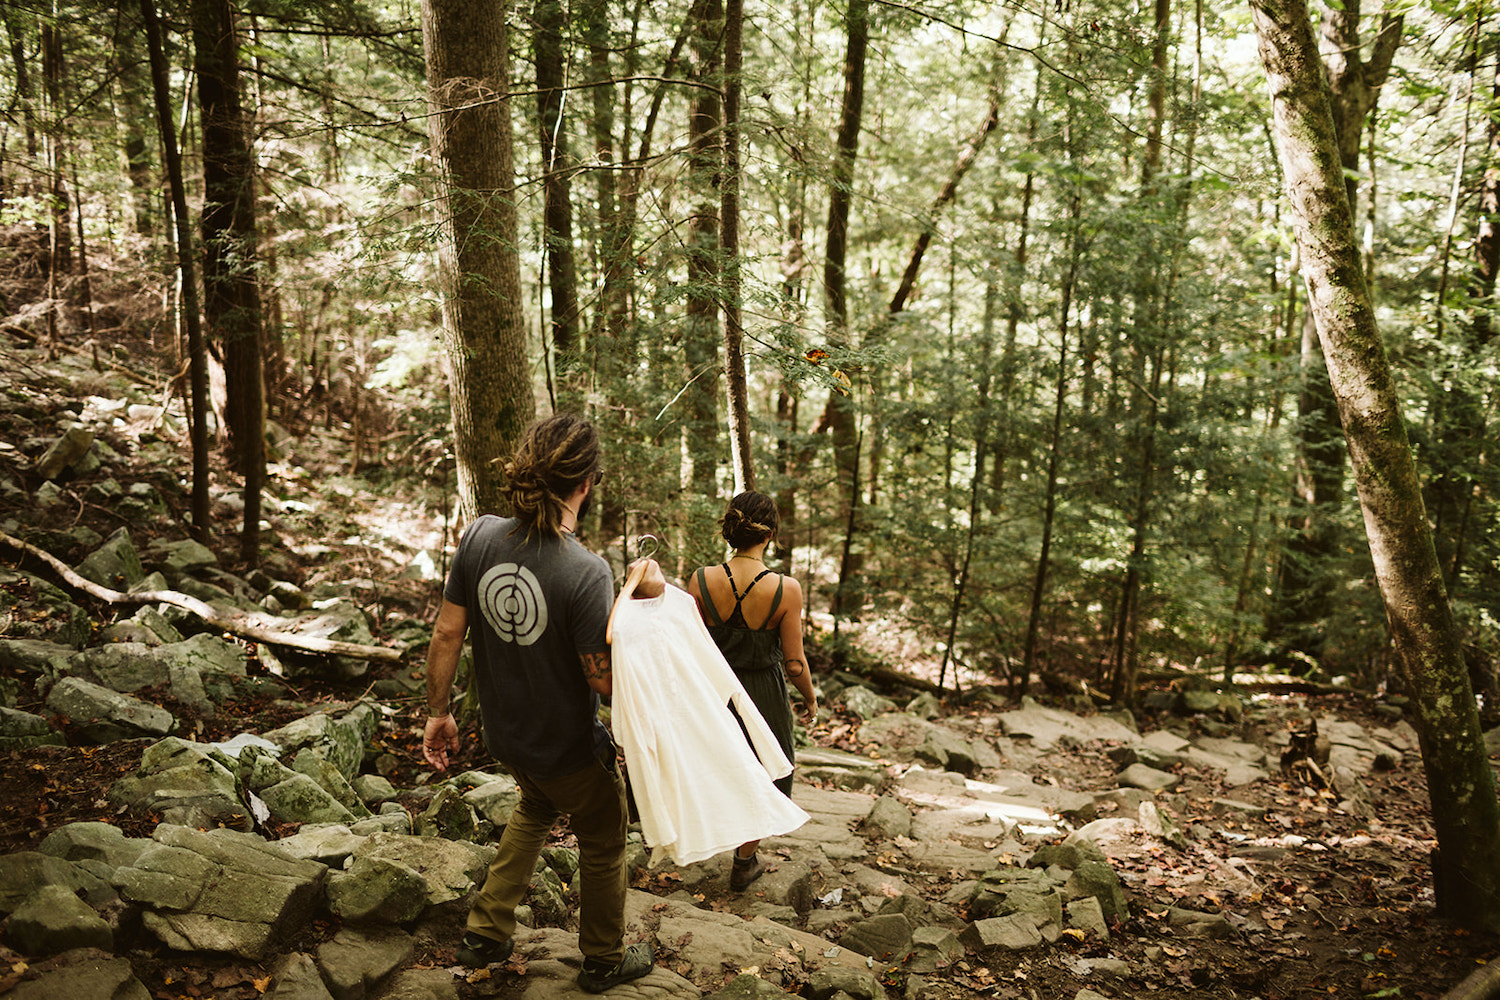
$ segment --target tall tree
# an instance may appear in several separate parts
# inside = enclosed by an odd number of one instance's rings
[[[1484,399],[1489,386],[1487,354],[1495,333],[1493,314],[1497,274],[1500,270],[1500,113],[1500,62],[1490,68],[1487,140],[1476,209],[1473,267],[1468,285],[1467,320],[1453,329],[1442,321],[1449,304],[1439,285],[1437,330],[1446,343],[1448,361],[1438,377],[1432,404],[1432,473],[1427,495],[1439,557],[1450,593],[1456,600],[1465,584],[1471,544],[1489,534],[1486,525],[1493,495],[1493,463],[1489,460],[1488,431],[1490,423]],[[1479,53],[1487,44],[1482,3],[1476,6],[1469,61],[1470,93],[1478,88]],[[1462,168],[1455,174],[1454,195],[1459,195],[1464,180]],[[1458,203],[1455,196],[1450,226],[1456,219]],[[1491,28],[1488,46],[1492,48],[1496,41]]]
[[[520,278],[509,80],[509,38],[506,0],[423,0],[422,17],[433,160],[439,175],[442,238],[440,252],[445,345],[448,365],[460,512],[464,520],[505,509],[497,462],[508,456],[536,410],[527,360]]]
[[[1270,84],[1275,136],[1312,313],[1323,348],[1351,460],[1371,551],[1397,658],[1414,703],[1439,848],[1433,862],[1440,911],[1469,927],[1493,933],[1500,930],[1500,804],[1462,654],[1461,638],[1452,615],[1425,512],[1398,397],[1362,272],[1327,81],[1319,69],[1311,25],[1303,0],[1252,0],[1251,7],[1261,56]]]
[[[692,80],[701,85],[692,91],[689,115],[689,180],[695,203],[687,224],[687,280],[682,351],[685,361],[684,444],[691,461],[691,480],[694,491],[703,496],[717,496],[717,470],[720,444],[718,402],[720,379],[717,277],[720,206],[713,197],[722,169],[720,73],[724,15],[721,0],[696,0],[692,12]]]
[[[1291,532],[1278,569],[1275,602],[1268,620],[1267,638],[1284,658],[1288,651],[1300,652],[1317,661],[1323,654],[1326,617],[1330,614],[1335,581],[1331,564],[1340,548],[1337,509],[1343,501],[1345,466],[1344,451],[1321,344],[1308,318],[1304,331],[1298,411],[1299,451]],[[1389,11],[1382,13],[1378,30],[1366,58],[1361,31],[1361,0],[1330,3],[1324,12],[1318,48],[1329,86],[1337,146],[1350,210],[1358,204],[1360,143],[1365,121],[1375,107],[1401,38],[1403,16]]]
[[[564,113],[565,81],[564,8],[560,0],[538,0],[533,9],[539,138],[542,158],[542,184],[544,196],[543,229],[551,303],[552,340],[562,378],[564,407],[575,409],[579,401],[577,378],[579,338],[579,308],[575,257],[573,249],[573,216],[569,179],[570,170],[567,123]]]
[[[139,0],[146,38],[152,78],[155,115],[163,151],[163,162],[168,178],[175,225],[176,248],[181,279],[182,310],[187,331],[189,379],[190,442],[193,471],[191,493],[192,523],[197,540],[206,543],[211,539],[207,426],[208,390],[207,356],[200,319],[196,272],[181,159],[177,145],[175,119],[172,112],[169,76],[159,18],[153,0]]]
[[[736,493],[757,488],[751,444],[747,380],[743,350],[742,285],[739,239],[741,171],[740,158],[740,106],[741,102],[744,12],[743,0],[727,0],[725,7],[723,110],[723,166],[721,186],[720,253],[722,300],[721,308],[725,334],[725,366],[731,461]]]
[[[830,181],[823,274],[827,332],[829,340],[840,347],[849,345],[849,328],[846,273],[849,224],[865,97],[865,69],[869,38],[869,0],[848,0],[846,15],[846,45],[844,63],[844,88]],[[836,389],[831,390],[817,430],[830,433],[834,446],[839,496],[838,521],[852,534],[857,503],[859,445],[854,404],[846,392]],[[852,539],[846,536],[833,608],[836,615],[859,609]]]
[[[220,351],[226,382],[225,418],[229,456],[245,482],[241,558],[249,567],[258,565],[261,496],[265,473],[265,408],[262,315],[257,269],[256,180],[250,133],[241,95],[235,13],[228,0],[194,0],[192,11],[200,115],[203,138],[204,202],[201,219],[204,259],[204,317],[209,346]]]

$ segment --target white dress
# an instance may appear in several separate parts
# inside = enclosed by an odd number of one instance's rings
[[[700,861],[747,842],[791,832],[807,821],[809,816],[771,783],[793,769],[767,725],[706,630],[692,596],[669,584],[661,597],[621,600],[615,614],[612,653],[613,692],[612,729],[623,750],[645,840],[653,850],[653,867],[668,855],[676,865]],[[728,707],[731,701],[744,723],[751,745]]]

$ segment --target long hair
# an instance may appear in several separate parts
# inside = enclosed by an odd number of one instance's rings
[[[504,490],[514,514],[525,526],[528,537],[535,531],[550,537],[560,537],[563,533],[561,518],[565,508],[563,500],[586,482],[597,481],[600,467],[600,448],[597,432],[590,421],[572,414],[556,414],[534,424],[526,430],[514,455],[504,468],[507,481]]]
[[[720,521],[722,537],[737,550],[750,547],[768,538],[777,531],[779,524],[779,514],[774,500],[765,494],[746,490],[733,498]]]

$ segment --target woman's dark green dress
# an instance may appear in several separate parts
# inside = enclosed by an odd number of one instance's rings
[[[767,627],[776,615],[784,591],[784,578],[780,578],[769,612],[759,628],[750,627],[744,618],[741,603],[758,581],[772,571],[767,569],[758,574],[741,594],[736,588],[726,562],[723,567],[736,600],[728,619],[721,618],[709,595],[704,568],[697,570],[698,588],[707,618],[708,631],[776,738],[788,761],[794,762],[794,717],[791,709],[783,668],[783,651],[778,627]],[[773,783],[790,798],[792,779],[791,774]]]

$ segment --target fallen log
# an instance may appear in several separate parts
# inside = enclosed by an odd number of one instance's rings
[[[107,603],[162,603],[187,611],[214,628],[254,641],[318,654],[335,655],[380,662],[400,662],[402,652],[389,647],[365,645],[283,632],[254,625],[244,619],[226,616],[202,600],[171,590],[123,592],[104,587],[86,579],[46,551],[0,531],[0,541],[42,560],[69,585]]]
[[[1491,962],[1474,971],[1460,983],[1443,996],[1440,1000],[1491,1000],[1500,994],[1500,962]]]

